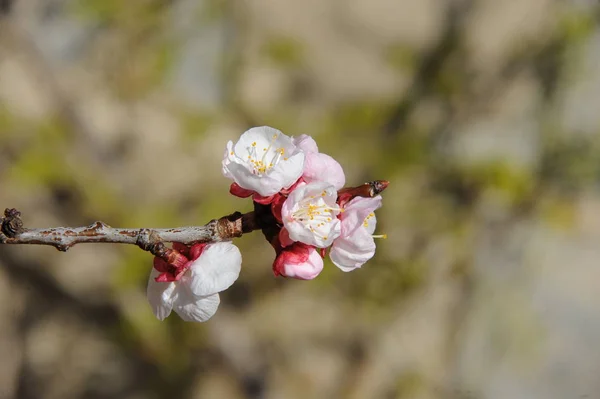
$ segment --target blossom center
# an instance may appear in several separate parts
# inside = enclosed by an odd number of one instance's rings
[[[252,174],[259,176],[266,174],[282,160],[287,160],[285,148],[279,147],[275,147],[275,143],[279,137],[278,133],[272,135],[271,140],[268,142],[257,143],[256,141],[252,142],[246,149],[247,152],[246,159],[241,159],[249,168]],[[236,155],[232,150],[231,155]]]
[[[338,206],[331,206],[326,203],[323,197],[327,194],[324,190],[320,195],[312,195],[299,202],[296,210],[291,215],[292,221],[296,221],[301,223],[313,233],[319,236],[324,240],[327,240],[328,236],[328,226],[334,219],[341,210]]]

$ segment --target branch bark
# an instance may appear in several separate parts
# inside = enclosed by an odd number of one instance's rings
[[[199,243],[217,242],[231,239],[253,231],[268,228],[274,220],[254,211],[243,214],[238,212],[211,221],[203,226],[193,226],[159,229],[141,228],[137,229],[123,228],[114,228],[101,221],[97,221],[88,226],[80,227],[58,227],[42,229],[30,229],[24,227],[19,210],[7,208],[0,220],[0,244],[33,244],[54,246],[59,251],[66,251],[77,243],[108,243],[131,244],[136,245],[142,249],[170,262],[180,254],[164,245],[169,242],[176,242],[188,245]],[[350,198],[358,196],[365,197],[372,197],[378,195],[388,186],[388,182],[383,180],[377,180],[356,187],[344,188],[338,191],[338,198],[343,197]]]
[[[20,212],[15,209],[6,209],[1,222],[0,244],[36,244],[53,246],[60,251],[66,251],[77,243],[109,243],[134,244],[147,251],[153,252],[152,247],[159,243],[170,242],[178,242],[189,245],[196,243],[209,242],[216,242],[230,239],[261,228],[255,217],[254,211],[244,214],[237,212],[210,222],[203,226],[192,226],[162,229],[139,228],[141,229],[114,228],[100,221],[95,222],[88,226],[71,228],[67,227],[59,227],[43,229],[32,229],[24,228],[20,216]]]

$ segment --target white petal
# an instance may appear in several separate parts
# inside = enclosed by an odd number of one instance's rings
[[[164,320],[170,313],[172,309],[174,300],[177,298],[176,288],[176,283],[172,282],[156,282],[155,278],[160,274],[157,270],[153,268],[150,275],[147,287],[147,297],[154,314],[160,320]]]
[[[203,322],[211,318],[216,312],[220,302],[219,294],[212,295],[197,299],[190,295],[181,295],[175,303],[173,309],[184,321]]]
[[[315,229],[317,234],[312,235],[313,240],[314,244],[306,243],[315,246],[319,248],[324,248],[328,247],[332,244],[334,240],[340,236],[341,232],[341,224],[338,218],[334,218],[332,222],[327,226],[323,226],[319,228]]]
[[[274,142],[275,146],[286,148],[295,148],[291,138],[278,130],[267,126],[263,126],[259,127],[254,127],[243,133],[238,141],[235,145],[234,150],[237,155],[240,155],[246,152],[247,148],[252,147],[254,143],[257,149],[268,147],[273,141],[273,137],[277,136]]]
[[[292,241],[296,241],[304,243],[308,245],[316,246],[320,246],[319,244],[324,240],[319,240],[315,233],[306,228],[304,225],[298,222],[292,222],[285,225],[288,231],[289,236]]]
[[[207,245],[198,259],[194,261],[190,267],[190,271],[189,288],[193,294],[199,297],[215,294],[228,288],[238,279],[240,271],[242,259],[240,251],[235,245],[230,242],[220,242]]]
[[[294,145],[291,138],[277,130],[269,127],[264,126],[250,129],[243,134],[235,145],[229,141],[222,164],[222,171],[225,176],[232,179],[242,188],[254,191],[263,196],[269,196],[277,193],[283,188],[290,188],[300,177],[304,168],[304,154],[302,150]],[[261,167],[257,166],[257,162],[261,162]]]
[[[349,237],[340,237],[334,241],[329,256],[334,264],[343,271],[348,272],[360,267],[366,262],[374,256],[376,247],[373,237],[364,229],[355,229],[353,234]]]
[[[339,212],[336,202],[337,192],[334,187],[325,182],[312,182],[314,183],[300,185],[291,193],[282,206],[282,217],[284,225],[289,232],[289,236],[293,241],[297,241],[322,248],[329,246],[341,233],[341,225],[339,219],[336,217]],[[320,208],[324,211],[320,215],[313,213],[309,215],[309,206],[313,207],[311,213]],[[331,213],[324,213],[325,209],[331,210]]]
[[[261,176],[253,174],[248,168],[247,166],[237,163],[231,163],[226,166],[227,171],[226,173],[230,174],[235,182],[241,187],[248,190],[252,190],[263,196],[268,196],[278,193],[284,186],[284,182],[281,181],[276,178],[271,177],[270,174],[265,174]]]
[[[232,157],[231,153],[233,150],[233,145],[232,141],[228,141],[222,163],[222,172],[225,177],[232,179],[234,179],[234,177],[229,170],[228,166],[232,163]]]
[[[272,169],[268,174],[269,177],[278,181],[282,188],[289,188],[301,177],[303,172],[305,159],[305,154],[302,152],[296,152],[286,160],[282,160],[276,165]]]

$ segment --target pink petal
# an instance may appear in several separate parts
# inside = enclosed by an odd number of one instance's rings
[[[278,194],[276,194],[269,196],[262,196],[256,193],[255,193],[253,197],[253,201],[263,205],[267,205],[271,203],[275,199]]]
[[[342,270],[347,272],[362,266],[366,262],[374,256],[376,246],[372,235],[376,221],[375,217],[370,218],[365,227],[365,220],[367,216],[381,206],[381,196],[377,196],[373,198],[357,197],[348,202],[345,207],[345,211],[340,215],[341,223],[341,235],[333,243],[329,255],[333,263]]]
[[[199,258],[206,247],[208,245],[205,243],[197,243],[192,246],[189,250],[189,258],[192,262],[193,261]]]
[[[190,247],[187,245],[182,243],[176,242],[175,241],[172,245],[172,248],[185,256],[189,258],[189,253]]]
[[[167,263],[166,261],[161,258],[157,257],[154,257],[153,262],[153,268],[158,271],[162,273],[168,273],[171,268]]]
[[[295,242],[289,238],[289,233],[285,227],[282,227],[279,233],[279,241],[282,247],[287,247],[293,244]]]
[[[277,257],[273,265],[273,271],[276,276],[280,275],[303,280],[308,280],[313,279],[323,270],[323,260],[318,252],[314,247],[306,245],[302,243],[296,242],[291,246],[283,250]]]
[[[344,208],[344,212],[340,214],[342,232],[342,236],[348,236],[356,229],[363,228],[363,224],[368,215],[372,212],[381,207],[382,203],[382,197],[378,195],[378,196],[371,198],[357,197],[348,202]],[[369,234],[373,234],[371,230]]]
[[[311,136],[303,134],[297,137],[293,137],[292,140],[294,144],[306,153],[318,153],[318,147],[315,141]]]
[[[340,164],[334,159],[328,155],[323,153],[307,153],[306,155],[303,176],[304,180],[308,183],[318,181],[324,181],[334,186],[338,190],[344,187],[345,183],[345,174]]]
[[[287,197],[286,197],[282,195],[276,195],[274,198],[273,202],[271,204],[271,211],[276,220],[280,223],[283,223],[282,216],[282,210],[283,204],[285,201]]]

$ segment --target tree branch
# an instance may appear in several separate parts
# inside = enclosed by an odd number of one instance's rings
[[[139,228],[140,229],[114,228],[100,221],[95,222],[88,226],[82,227],[60,227],[41,229],[33,229],[25,228],[21,219],[21,213],[17,210],[7,208],[4,213],[4,217],[0,217],[0,244],[33,244],[54,246],[58,251],[66,251],[77,243],[109,243],[132,244],[161,258],[170,263],[181,254],[164,245],[169,242],[176,242],[188,245],[199,243],[217,242],[231,239],[253,231],[268,228],[273,222],[273,218],[254,211],[243,214],[238,212],[211,221],[203,226],[192,226],[161,229]],[[357,196],[366,197],[373,197],[381,193],[388,186],[388,182],[383,180],[377,180],[356,187],[344,188],[338,191],[338,197],[352,198]]]
[[[109,243],[134,244],[147,251],[154,252],[160,249],[153,250],[158,244],[166,242],[179,242],[185,244],[191,244],[205,242],[217,242],[233,238],[260,228],[253,212],[243,214],[236,212],[232,214],[210,222],[203,226],[193,226],[162,229],[156,229],[142,228],[138,229],[114,228],[100,221],[95,222],[88,226],[72,228],[68,227],[59,227],[43,229],[32,229],[24,228],[20,216],[20,212],[15,209],[5,209],[4,218],[0,218],[1,223],[0,244],[36,244],[53,246],[60,251],[66,251],[77,243]]]

